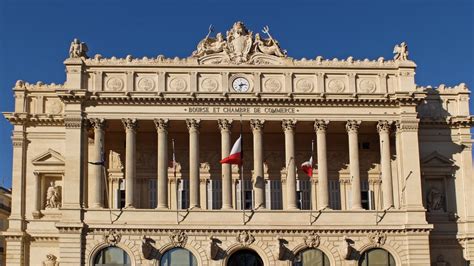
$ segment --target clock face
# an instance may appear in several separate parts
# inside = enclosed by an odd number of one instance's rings
[[[240,77],[237,78],[233,80],[235,81],[232,82],[232,86],[235,91],[238,92],[246,92],[249,90],[250,86],[249,82],[246,78]]]

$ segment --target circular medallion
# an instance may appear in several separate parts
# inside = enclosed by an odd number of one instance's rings
[[[174,91],[185,91],[187,87],[187,85],[186,81],[182,78],[172,78],[169,84],[170,89]]]
[[[217,91],[217,90],[219,86],[218,82],[215,79],[211,78],[204,78],[201,83],[201,87],[204,91],[213,92]]]
[[[146,91],[152,91],[155,87],[155,83],[153,80],[153,79],[146,77],[142,77],[138,82],[137,86],[139,90]]]
[[[61,113],[63,108],[61,102],[57,100],[50,100],[47,105],[46,112],[46,113],[53,114],[57,114]]]
[[[359,86],[359,91],[365,93],[372,93],[376,91],[376,85],[374,81],[369,79],[364,79],[360,81]]]
[[[328,82],[328,90],[331,92],[339,93],[344,91],[345,87],[345,85],[343,81],[339,79],[334,79]]]
[[[314,84],[312,80],[308,78],[304,78],[297,81],[296,86],[296,90],[302,92],[312,92]]]
[[[281,90],[282,86],[280,81],[274,78],[270,78],[266,80],[264,84],[265,88],[266,89],[271,92],[279,92]]]
[[[117,77],[112,77],[107,80],[106,85],[109,90],[116,91],[120,91],[123,89],[124,85],[124,84],[123,80]]]

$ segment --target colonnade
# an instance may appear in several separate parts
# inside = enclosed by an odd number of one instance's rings
[[[165,119],[155,119],[154,123],[156,127],[158,143],[157,148],[157,209],[170,209],[168,190],[168,127],[169,121]],[[263,136],[265,121],[258,119],[250,119],[250,124],[253,136],[253,175],[252,180],[254,195],[254,208],[265,209],[265,191],[263,151]],[[200,119],[185,119],[189,134],[189,208],[200,208],[200,176],[199,143]],[[291,210],[297,209],[296,185],[295,140],[295,128],[298,121],[290,119],[284,119],[281,123],[285,141],[286,193],[286,209]],[[329,208],[328,170],[326,132],[330,121],[317,119],[314,123],[317,145],[318,190],[317,195],[318,209]],[[350,180],[352,188],[351,198],[353,211],[362,209],[361,196],[361,183],[359,161],[358,132],[361,121],[349,120],[346,124],[346,130],[348,135]],[[136,137],[137,119],[122,119],[126,134],[125,181],[126,185],[125,200],[125,208],[136,208],[133,194],[136,177]],[[387,121],[378,121],[377,126],[380,143],[382,191],[383,195],[383,209],[387,209],[393,206],[393,194],[390,152],[390,134],[391,122]],[[94,164],[90,177],[94,189],[90,193],[89,208],[103,208],[103,170],[101,164]],[[94,131],[94,145],[92,157],[96,162],[103,162],[105,132],[104,128],[106,121],[102,119],[90,119],[91,124]],[[231,166],[227,164],[222,164],[222,209],[233,209],[232,192],[232,175]],[[232,121],[227,119],[218,119],[218,125],[221,135],[221,154],[222,158],[229,156],[231,145],[231,133]]]

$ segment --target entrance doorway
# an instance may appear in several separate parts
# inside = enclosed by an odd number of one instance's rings
[[[246,249],[245,250],[241,250],[236,252],[231,255],[228,261],[227,266],[262,266],[264,265],[262,260],[258,254],[255,251]]]

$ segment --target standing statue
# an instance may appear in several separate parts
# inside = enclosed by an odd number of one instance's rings
[[[88,50],[86,43],[82,42],[80,42],[80,40],[76,38],[74,38],[74,39],[71,43],[69,51],[69,57],[72,58],[79,58],[83,57],[88,58],[87,54]]]
[[[399,61],[407,61],[408,59],[408,47],[406,43],[404,42],[403,42],[399,45],[395,45],[393,52],[395,54],[394,56],[394,60]]]
[[[441,192],[437,189],[435,188],[431,188],[428,194],[427,199],[427,206],[429,211],[441,211],[443,207],[442,204],[443,196]]]
[[[197,49],[192,54],[193,57],[200,57],[206,55],[223,52],[226,47],[227,43],[222,34],[221,33],[217,33],[215,38],[209,38],[210,34],[214,31],[212,25],[211,26],[210,24],[208,33],[204,39],[198,44]]]
[[[285,57],[288,55],[287,54],[286,50],[282,50],[280,47],[278,42],[270,35],[268,26],[265,26],[262,31],[263,33],[267,34],[269,38],[265,40],[261,38],[259,33],[258,32],[255,36],[254,47],[254,52],[260,52],[269,55],[273,55],[281,57]]]
[[[59,189],[59,187],[54,185],[54,182],[50,182],[50,185],[47,190],[46,197],[46,209],[50,209],[57,208],[61,207],[61,197]]]

